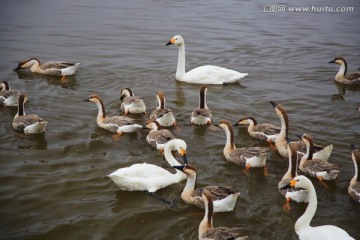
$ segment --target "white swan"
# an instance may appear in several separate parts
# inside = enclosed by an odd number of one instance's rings
[[[179,51],[178,58],[178,62],[176,74],[176,80],[189,83],[202,84],[217,84],[232,83],[236,82],[240,79],[248,75],[247,73],[242,73],[232,70],[225,68],[210,65],[202,66],[195,68],[185,73],[185,46],[184,39],[179,35],[175,35],[166,45],[166,46],[175,44],[178,45]]]
[[[336,226],[332,225],[325,225],[314,227],[310,226],[310,222],[315,214],[317,207],[317,197],[315,189],[311,181],[307,177],[303,176],[297,176],[287,185],[281,189],[292,188],[302,188],[308,191],[309,195],[309,203],[305,212],[295,223],[295,231],[299,237],[300,240],[309,240],[313,239],[316,240],[321,239],[332,240],[340,240],[354,239],[347,232],[340,228]]]
[[[186,179],[186,174],[177,169],[175,174],[168,171],[161,167],[151,164],[143,163],[141,164],[135,164],[129,167],[119,169],[112,173],[108,175],[121,190],[130,191],[143,191],[154,192],[160,189],[172,184],[177,183]],[[171,166],[176,166],[181,165],[173,156],[171,151],[178,151],[183,158],[184,162],[187,162],[186,157],[186,150],[187,146],[184,140],[179,139],[175,139],[166,143],[164,148],[164,152],[165,158],[170,165]]]

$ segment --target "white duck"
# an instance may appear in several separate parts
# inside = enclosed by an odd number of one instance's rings
[[[317,197],[315,189],[311,181],[307,177],[300,175],[291,180],[289,184],[283,187],[282,189],[291,188],[301,188],[307,190],[309,195],[309,203],[304,214],[296,221],[295,226],[295,231],[299,237],[300,240],[317,240],[321,239],[332,240],[345,240],[350,239],[355,240],[347,232],[340,228],[336,226],[332,225],[326,225],[318,226],[314,227],[310,226],[311,221],[316,212],[317,206]]]
[[[76,69],[79,67],[80,63],[75,63],[60,61],[52,61],[41,64],[39,59],[35,58],[30,59],[19,63],[17,68],[14,69],[17,70],[27,68],[32,72],[37,73],[48,75],[53,75],[62,76],[71,75],[75,74]]]
[[[121,116],[115,116],[109,117],[107,116],[105,111],[105,107],[101,99],[98,95],[93,94],[83,101],[84,102],[92,102],[96,104],[98,108],[97,122],[98,126],[104,129],[117,134],[128,133],[135,132],[142,128],[142,126],[138,124],[136,124],[134,120],[130,118]]]
[[[306,190],[300,189],[292,188],[281,190],[280,189],[284,186],[288,184],[291,180],[297,176],[298,176],[297,172],[298,162],[296,144],[290,142],[287,147],[289,158],[289,164],[287,172],[286,172],[281,180],[278,184],[278,187],[281,194],[286,198],[286,202],[284,206],[284,210],[289,210],[290,208],[289,204],[290,200],[293,200],[297,202],[308,202],[308,194]]]
[[[125,114],[126,115],[129,113],[145,113],[146,111],[146,107],[144,102],[142,98],[134,95],[133,91],[129,88],[123,88],[120,92],[120,101],[122,102],[121,105],[121,109]]]
[[[335,77],[335,81],[343,84],[350,85],[355,85],[360,86],[360,72],[355,72],[347,73],[347,64],[346,60],[342,57],[336,57],[331,61],[328,63],[334,63],[340,65],[340,67],[339,71],[336,75]]]
[[[225,130],[226,136],[226,143],[224,148],[223,153],[227,161],[234,162],[234,163],[243,167],[246,169],[250,169],[252,167],[265,167],[266,171],[266,157],[268,152],[270,152],[270,148],[266,147],[248,147],[236,148],[234,141],[234,134],[232,126],[228,120],[220,120],[218,126]]]
[[[198,232],[198,239],[201,240],[220,240],[229,239],[240,240],[247,239],[247,236],[239,237],[241,230],[242,229],[238,228],[216,227],[215,229],[213,226],[213,218],[214,206],[211,193],[207,190],[202,191],[202,201],[204,202],[205,208],[205,213],[203,218],[199,225]]]
[[[202,84],[217,84],[232,83],[236,82],[240,79],[248,75],[247,73],[242,73],[232,70],[216,66],[209,65],[203,66],[198,67],[193,69],[188,72],[185,72],[185,46],[184,39],[179,35],[175,35],[165,46],[176,44],[179,49],[177,70],[176,73],[176,80],[189,83]]]
[[[4,105],[5,106],[14,107],[18,106],[18,99],[21,94],[20,91],[19,91],[15,89],[10,89],[10,86],[8,82],[6,81],[4,81],[0,83],[1,90],[0,93],[0,103]]]
[[[286,148],[287,146],[287,142],[289,130],[289,122],[287,113],[284,107],[280,104],[278,104],[272,101],[270,101],[270,102],[274,108],[281,122],[281,130],[278,136],[276,137],[275,141],[275,145],[280,155],[287,158],[288,156],[288,152]],[[319,158],[324,160],[328,160],[331,154],[333,147],[332,143],[329,145],[314,153],[314,158]],[[306,148],[305,144],[301,141],[295,141],[293,142],[297,144],[297,150],[299,155],[304,155],[306,151]]]
[[[170,126],[176,126],[176,121],[174,116],[171,110],[170,109],[165,107],[166,103],[166,101],[164,93],[162,91],[158,91],[160,92],[157,92],[156,96],[158,104],[158,107],[151,112],[150,116],[150,120],[156,120],[160,125],[161,126],[167,127]]]
[[[129,167],[121,168],[112,173],[108,175],[121,190],[130,191],[143,191],[154,192],[160,189],[172,184],[177,183],[186,179],[186,174],[178,170],[177,169],[175,174],[168,171],[161,167],[151,164],[144,163],[140,164],[135,164]],[[166,143],[164,149],[164,153],[166,161],[168,162],[170,166],[176,166],[181,165],[174,157],[172,154],[172,151],[176,151],[182,156],[185,163],[187,162],[186,155],[186,150],[187,146],[184,140],[179,139],[175,139]]]
[[[48,122],[43,120],[42,118],[35,114],[32,114],[26,115],[24,109],[24,105],[27,100],[28,102],[28,97],[25,95],[20,95],[18,101],[18,109],[17,113],[14,118],[12,124],[13,128],[18,131],[24,131],[25,134],[34,134],[41,133],[45,132],[46,127]]]
[[[213,117],[212,113],[208,107],[206,102],[206,98],[207,90],[208,89],[206,85],[202,85],[199,92],[199,106],[192,111],[190,119],[192,124],[199,125],[204,125],[208,124],[208,125],[212,124],[212,117]]]
[[[348,189],[348,193],[355,201],[360,203],[360,176],[359,172],[360,166],[360,153],[358,149],[356,149],[354,145],[351,145],[352,149],[352,158],[354,165],[355,169],[355,173],[353,177],[350,182]]]
[[[207,186],[195,189],[196,185],[197,175],[195,167],[188,164],[182,166],[173,166],[174,168],[179,170],[183,172],[187,175],[187,182],[180,197],[187,203],[193,204],[200,208],[204,208],[204,203],[202,198],[202,194],[206,189],[210,193],[213,200],[214,208],[214,212],[226,212],[233,211],[236,202],[240,192],[236,191],[235,187],[231,186]]]

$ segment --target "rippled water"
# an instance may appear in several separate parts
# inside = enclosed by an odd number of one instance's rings
[[[250,73],[241,83],[223,86],[210,86],[208,92],[208,105],[214,114],[216,122],[223,117],[234,122],[244,116],[253,116],[260,122],[270,122],[279,125],[279,121],[269,101],[281,102],[289,112],[291,138],[296,133],[309,133],[322,145],[335,144],[330,161],[342,166],[339,180],[330,183],[328,190],[313,180],[320,201],[312,225],[332,224],[342,227],[354,237],[360,239],[359,222],[360,206],[352,201],[347,194],[347,188],[354,171],[349,143],[360,147],[360,91],[335,84],[332,80],[339,67],[327,64],[334,56],[341,55],[347,59],[351,70],[359,68],[360,40],[359,36],[360,2],[353,0],[336,3],[355,7],[354,13],[262,13],[264,4],[280,4],[273,1],[202,1],[195,3],[191,1],[66,1],[14,1],[6,0],[1,2],[0,15],[1,80],[8,80],[11,86],[29,94],[30,102],[25,109],[27,113],[37,113],[49,122],[46,134],[38,136],[26,136],[12,130],[11,123],[17,109],[1,108],[0,121],[1,145],[0,190],[0,235],[2,239],[196,239],[198,225],[202,218],[202,210],[181,202],[180,195],[185,182],[170,186],[151,196],[143,192],[122,192],[106,175],[119,168],[142,162],[156,164],[170,169],[160,154],[149,147],[141,134],[128,134],[116,139],[109,133],[97,127],[95,120],[97,111],[95,105],[81,102],[92,92],[102,96],[110,116],[120,114],[119,92],[122,87],[131,87],[136,95],[143,96],[149,110],[156,108],[155,93],[162,89],[167,97],[168,106],[175,112],[179,129],[172,129],[175,135],[187,141],[189,161],[198,168],[198,185],[235,185],[241,193],[234,212],[215,214],[215,226],[239,226],[253,239],[298,239],[292,227],[307,205],[293,204],[290,212],[281,211],[285,199],[277,192],[277,184],[287,169],[287,161],[275,153],[271,154],[268,164],[269,176],[264,177],[262,169],[252,169],[247,175],[236,165],[225,162],[222,152],[225,142],[225,133],[213,127],[194,127],[189,125],[189,114],[198,104],[198,86],[174,81],[177,59],[177,48],[163,46],[174,34],[181,34],[186,41],[187,69],[204,64],[212,64]],[[18,61],[37,56],[41,61],[64,60],[81,62],[77,74],[61,83],[59,78],[12,71]],[[235,129],[237,146],[265,146],[266,144],[249,137],[245,128]],[[330,4],[325,1],[306,1],[308,5]],[[141,124],[148,116],[135,116]]]

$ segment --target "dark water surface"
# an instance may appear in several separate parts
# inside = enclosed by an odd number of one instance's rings
[[[353,202],[347,194],[347,188],[354,171],[351,155],[350,142],[360,147],[360,90],[336,85],[333,80],[339,66],[326,64],[335,56],[342,55],[348,60],[350,71],[360,67],[359,57],[360,49],[360,2],[356,0],[339,1],[305,1],[303,5],[341,4],[354,7],[354,13],[262,13],[264,4],[279,4],[271,1],[199,1],[102,1],[47,1],[43,0],[25,1],[2,0],[0,11],[0,80],[8,80],[11,86],[28,94],[30,101],[24,110],[28,113],[36,113],[48,121],[48,130],[44,135],[28,136],[13,131],[11,123],[17,109],[0,108],[0,144],[1,148],[0,177],[0,239],[197,239],[197,230],[204,211],[181,202],[180,195],[185,181],[160,190],[153,196],[140,192],[122,192],[106,175],[119,168],[142,162],[152,163],[170,169],[161,155],[149,147],[141,134],[127,134],[115,140],[111,134],[97,127],[95,119],[97,112],[95,105],[81,102],[90,94],[96,93],[103,97],[109,115],[119,115],[119,90],[124,87],[129,87],[146,101],[149,111],[156,107],[155,93],[160,90],[165,91],[169,108],[174,109],[179,129],[172,129],[175,135],[187,141],[189,161],[198,168],[198,185],[236,185],[241,193],[234,212],[215,214],[215,226],[238,226],[253,239],[298,239],[292,226],[307,206],[293,203],[291,212],[281,211],[285,199],[277,192],[277,185],[287,168],[287,161],[274,152],[268,160],[269,175],[264,177],[262,169],[252,169],[247,175],[236,165],[225,162],[222,152],[225,142],[225,133],[214,128],[189,126],[189,114],[198,104],[198,86],[174,81],[177,61],[177,48],[163,46],[174,34],[181,34],[186,42],[187,70],[200,65],[212,64],[250,73],[241,83],[223,86],[210,86],[208,92],[208,106],[214,112],[215,122],[223,118],[234,122],[243,116],[253,116],[260,122],[280,123],[269,101],[281,102],[289,112],[291,138],[296,133],[309,133],[322,145],[335,144],[330,161],[341,166],[340,179],[330,182],[327,190],[317,181],[313,180],[318,196],[318,209],[311,225],[333,224],[341,227],[360,240],[360,205]],[[81,62],[77,74],[61,83],[59,78],[12,71],[18,61],[37,56],[41,61],[64,60]],[[245,128],[235,129],[237,147],[267,145],[249,137]],[[134,116],[142,124],[147,116]],[[298,3],[292,0],[289,5]]]

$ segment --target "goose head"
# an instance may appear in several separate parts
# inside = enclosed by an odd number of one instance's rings
[[[174,44],[176,45],[180,45],[184,44],[184,42],[183,38],[179,35],[175,35],[175,36],[171,38],[171,39],[167,44],[166,42],[165,46],[174,45]]]
[[[97,95],[95,94],[90,95],[87,99],[86,97],[85,101],[84,99],[83,102],[91,102],[96,103],[101,102],[101,98]]]
[[[28,68],[37,63],[40,65],[40,63],[39,59],[35,58],[31,58],[31,59],[23,61],[18,63],[18,66],[13,70],[25,69],[23,68]]]
[[[178,166],[173,166],[174,168],[179,170],[183,172],[189,177],[197,178],[196,177],[196,171],[195,167],[189,164],[184,164],[186,165]]]
[[[335,57],[334,59],[329,62],[330,63],[334,63],[340,65],[346,65],[346,62],[344,58],[342,57]]]
[[[10,90],[10,87],[7,81],[3,81],[0,83],[0,87],[1,91],[4,90]]]
[[[19,106],[21,106],[28,101],[28,96],[24,94],[23,94],[19,96],[18,101]]]
[[[130,88],[123,88],[122,90],[121,88],[120,95],[120,100],[122,101],[125,97],[134,96],[134,94]]]
[[[252,117],[246,117],[239,119],[237,123],[234,124],[234,126],[246,125],[247,124],[253,123],[255,125],[257,124],[256,120]]]
[[[156,121],[149,121],[148,123],[147,121],[145,128],[153,130],[159,130],[160,128],[160,124]]]

